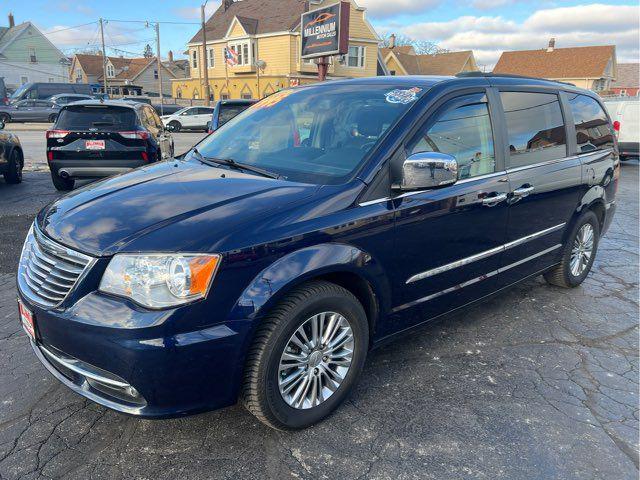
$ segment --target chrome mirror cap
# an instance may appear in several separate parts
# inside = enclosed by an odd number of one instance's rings
[[[444,186],[453,184],[457,181],[458,171],[458,165],[455,157],[447,154],[436,152],[422,152],[411,155],[404,161],[402,169],[402,178],[400,186],[400,190],[418,190]]]

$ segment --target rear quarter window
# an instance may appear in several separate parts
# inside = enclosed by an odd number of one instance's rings
[[[614,147],[614,133],[605,112],[598,102],[589,96],[572,93],[568,95],[570,109],[572,113],[575,125],[576,132],[577,150],[578,154],[610,148]]]
[[[125,107],[101,105],[90,105],[86,106],[71,106],[64,109],[60,112],[56,127],[65,130],[87,130],[94,129],[110,131],[123,131],[133,129],[137,124],[137,116],[133,109]]]

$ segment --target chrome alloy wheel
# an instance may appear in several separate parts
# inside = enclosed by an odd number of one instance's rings
[[[579,230],[575,238],[571,254],[570,265],[571,274],[575,277],[578,277],[582,274],[589,264],[593,253],[594,243],[594,227],[589,223],[585,223]]]
[[[279,363],[278,380],[280,393],[287,404],[295,409],[307,409],[315,407],[327,400],[341,385],[347,374],[352,362],[354,350],[354,337],[351,326],[345,317],[335,312],[323,312],[308,319],[297,329],[287,342]]]

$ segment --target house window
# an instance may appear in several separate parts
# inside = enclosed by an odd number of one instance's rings
[[[626,89],[622,89],[619,91],[619,95],[622,96],[627,96],[627,91]]]
[[[154,79],[156,79],[156,81],[159,77],[158,70],[156,69],[154,69]]]
[[[49,77],[48,80],[49,83],[54,83],[55,81],[56,80],[52,77]]]
[[[29,59],[31,63],[36,63],[37,61],[36,53],[35,48],[31,47],[29,47],[28,50],[29,55]]]
[[[251,99],[253,98],[251,93],[242,93],[241,96],[242,99]]]
[[[247,65],[251,65],[252,61],[249,49],[249,43],[250,42],[246,41],[241,43],[231,44],[229,46],[230,49],[236,52],[237,56],[238,65],[243,66]]]
[[[227,93],[221,93],[220,98],[222,100],[229,100],[230,98],[229,94]]]
[[[182,92],[181,88],[178,87],[176,91],[176,97],[178,98],[182,98]]]
[[[20,77],[21,79],[21,84],[24,84],[29,82],[28,77],[26,76],[22,76]]]
[[[214,50],[213,48],[209,48],[208,51],[207,60],[208,64],[208,68],[213,68],[215,65],[215,61]]]
[[[608,89],[608,80],[603,78],[597,80],[595,80],[593,86],[594,91],[602,91]]]
[[[395,76],[396,75],[396,71],[395,70],[391,70],[390,73],[391,76]]]
[[[112,64],[108,64],[106,68],[107,76],[107,77],[111,78],[115,76],[115,72],[114,68]]]
[[[75,83],[82,83],[83,79],[82,72],[80,71],[76,71]]]
[[[198,67],[197,55],[197,51],[193,49],[192,54],[192,68],[197,69]]]
[[[347,64],[350,67],[360,68],[364,68],[365,64],[365,51],[366,47],[362,46],[350,46],[348,55]]]

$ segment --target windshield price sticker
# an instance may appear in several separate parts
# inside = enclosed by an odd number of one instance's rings
[[[404,90],[402,89],[395,89],[385,94],[386,101],[389,103],[398,104],[408,104],[413,102],[417,100],[419,94],[423,89],[416,87],[412,87],[414,88]]]

